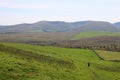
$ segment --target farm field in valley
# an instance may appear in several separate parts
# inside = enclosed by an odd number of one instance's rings
[[[108,51],[96,50],[95,50],[98,55],[105,60],[111,60],[116,61],[120,61],[120,52],[116,52]]]
[[[68,40],[77,34],[78,33],[68,32],[31,32],[27,33],[22,33],[8,34],[0,34],[0,41],[2,41],[6,42],[4,41],[9,42],[24,42],[37,41],[35,42],[40,41],[61,41]]]
[[[120,32],[113,32],[99,31],[98,32],[92,31],[91,32],[87,31],[89,32],[81,32],[72,38],[70,39],[73,40],[77,40],[87,38],[97,37],[106,36],[120,36]],[[89,34],[89,35],[88,36],[88,34]]]

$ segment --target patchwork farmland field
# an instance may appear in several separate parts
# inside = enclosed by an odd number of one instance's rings
[[[70,32],[29,32],[27,33],[22,33],[8,34],[0,34],[0,41],[3,41],[6,42],[4,41],[9,42],[24,42],[37,41],[35,42],[40,41],[59,41],[68,40],[74,36],[76,35],[76,33]]]
[[[111,60],[116,61],[120,61],[120,52],[116,52],[108,51],[96,50],[95,50],[98,55],[105,60]]]
[[[81,32],[72,38],[70,39],[73,40],[77,40],[85,38],[90,38],[94,37],[107,36],[120,36],[120,32],[106,32],[100,31],[96,32],[94,31],[92,32]],[[88,36],[88,34],[89,34],[89,35]]]
[[[100,60],[96,54],[91,50],[85,49],[77,49],[63,48],[48,46],[35,46],[26,44],[8,43],[0,43],[0,80],[42,80],[119,80],[120,78],[120,63],[113,62],[109,61]],[[90,63],[90,65],[88,68],[88,63]]]
[[[107,50],[108,49],[114,51],[119,51],[120,49],[119,50],[120,40],[120,33],[118,32],[97,32],[93,31],[95,32],[79,32],[81,33],[73,32],[36,32],[24,33],[8,34],[0,34],[0,41],[3,42],[10,42],[25,43],[39,45],[49,46],[47,45],[54,46],[71,47],[77,48],[77,47],[81,48],[80,47],[84,48],[89,47],[97,47],[99,50],[101,46],[102,48],[100,49],[105,50],[103,49]],[[118,48],[117,50],[111,47],[113,47],[114,46]]]

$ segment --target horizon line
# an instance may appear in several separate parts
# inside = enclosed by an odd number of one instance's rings
[[[27,24],[32,24],[40,22],[44,22],[42,21],[46,22],[44,21],[49,22],[58,22],[56,21],[60,22],[64,22],[69,23],[77,22],[90,21],[103,22],[108,22],[112,24],[119,22],[120,21],[114,22],[103,20],[81,20],[71,21],[59,20],[39,20],[41,21],[28,22],[24,22],[12,24],[0,24],[0,26],[10,26],[14,25]]]

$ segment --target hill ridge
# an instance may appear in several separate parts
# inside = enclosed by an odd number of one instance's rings
[[[88,20],[90,21],[79,21],[73,22],[57,21],[41,21],[34,23],[29,24],[27,23],[20,24],[14,25],[2,26],[1,24],[0,29],[0,33],[16,33],[31,32],[74,32],[89,31],[106,31],[115,32],[120,31],[116,25],[109,22],[103,21],[92,21]]]

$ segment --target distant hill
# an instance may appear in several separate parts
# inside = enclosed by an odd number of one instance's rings
[[[120,27],[120,22],[118,22],[116,23],[113,24],[117,27]]]
[[[19,25],[15,25],[5,26],[0,26],[0,33],[15,33],[24,32],[28,32],[29,30],[33,30],[32,26],[30,25],[32,24],[17,24]]]
[[[71,26],[73,25],[65,22],[57,21],[39,21],[41,22],[37,22],[32,24],[20,24],[16,25],[4,26],[0,26],[0,33],[8,33],[12,32],[10,33],[17,32],[36,32],[40,31],[47,32],[62,32],[71,31],[71,29],[75,27]]]
[[[86,24],[76,29],[76,31],[105,31],[116,32],[117,30],[117,28],[112,24],[108,22],[96,21],[90,21],[86,22]]]
[[[78,28],[85,25],[89,23],[91,21],[78,21],[76,22],[71,22],[72,25],[76,27],[74,28]]]
[[[118,31],[118,28],[114,25],[116,24],[112,24],[108,22],[98,21],[85,21],[71,22],[55,21],[39,21],[41,22],[37,22],[32,24],[25,24],[27,23],[15,25],[5,26],[0,26],[0,33],[15,33],[30,32],[69,32],[73,31],[73,32],[88,31],[105,31],[114,32]]]
[[[35,23],[31,25],[33,28],[43,30],[45,32],[63,32],[70,31],[75,27],[71,24],[66,22],[58,21],[42,21]]]
[[[114,23],[114,27],[115,25],[120,32],[120,22],[116,22],[118,23]]]

